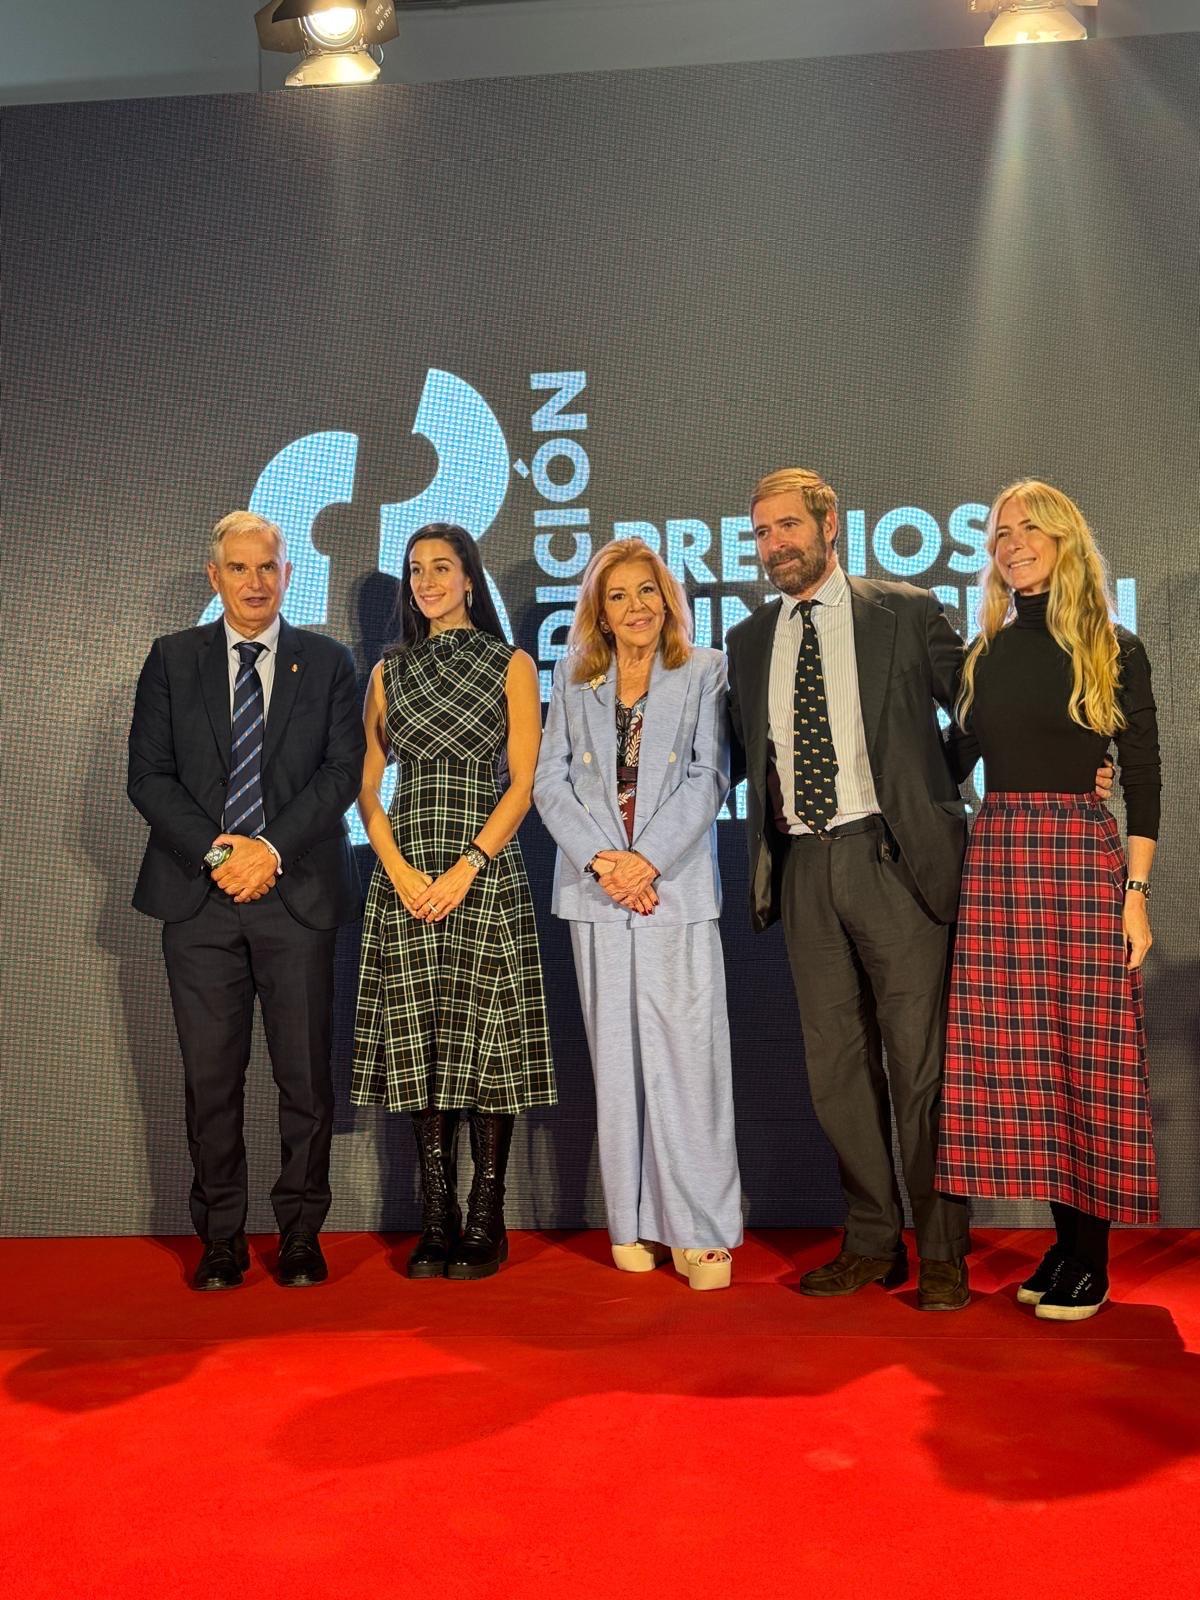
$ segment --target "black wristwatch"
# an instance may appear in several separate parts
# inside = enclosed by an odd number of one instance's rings
[[[1150,884],[1148,880],[1141,880],[1129,879],[1125,882],[1124,889],[1125,892],[1140,892],[1148,901],[1151,892],[1150,888]]]
[[[477,872],[481,871],[489,864],[491,859],[481,847],[472,843],[462,851],[462,858],[475,868]]]

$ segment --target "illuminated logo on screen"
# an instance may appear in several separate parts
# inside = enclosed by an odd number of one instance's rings
[[[759,566],[749,515],[624,516],[594,542],[587,493],[591,477],[588,410],[578,404],[590,380],[581,368],[529,373],[530,410],[519,425],[511,419],[508,436],[490,404],[471,383],[435,367],[427,372],[411,431],[431,443],[438,463],[428,486],[408,500],[379,507],[378,569],[398,578],[411,533],[431,521],[456,522],[484,542],[505,504],[514,473],[528,482],[535,495],[526,553],[535,571],[532,597],[539,616],[534,647],[544,701],[549,698],[554,666],[563,653],[578,594],[578,581],[598,541],[638,536],[658,551],[692,596],[696,642],[716,646],[771,590]],[[964,638],[976,631],[982,569],[986,566],[986,502],[966,499],[939,518],[925,508],[908,504],[878,509],[848,508],[842,513],[841,562],[851,575],[903,579],[931,588]],[[323,510],[353,501],[359,438],[354,432],[326,431],[305,435],[282,448],[262,470],[249,499],[250,509],[277,523],[285,533],[294,570],[283,612],[294,625],[327,623],[330,561],[313,545],[312,530]],[[1133,578],[1118,578],[1115,587],[1119,621],[1136,630],[1136,587]],[[490,573],[487,580],[503,626],[512,639],[508,609]],[[367,842],[355,811],[348,817],[355,843]],[[215,620],[221,608],[215,595],[200,621]],[[388,804],[395,772],[389,772],[382,797]],[[524,454],[511,457],[509,437]],[[744,815],[744,795],[738,795],[737,812]],[[508,538],[519,538],[508,520]]]
[[[441,369],[429,369],[411,432],[425,438],[436,452],[437,466],[430,484],[412,499],[380,507],[379,571],[399,577],[407,540],[418,528],[432,521],[455,522],[481,541],[496,520],[507,495],[511,472],[508,449],[501,426],[487,401],[466,381]],[[280,526],[287,541],[294,574],[283,607],[284,616],[295,625],[318,625],[327,622],[330,560],[316,549],[311,532],[318,518],[327,508],[352,502],[360,437],[352,432],[325,431],[309,434],[285,446],[263,469],[248,501],[249,509]],[[504,601],[489,574],[489,586],[504,628],[512,636]],[[215,595],[200,619],[203,624],[220,616],[220,599]]]

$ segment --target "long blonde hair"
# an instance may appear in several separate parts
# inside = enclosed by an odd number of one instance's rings
[[[1028,518],[1057,542],[1057,557],[1050,579],[1047,618],[1048,631],[1071,659],[1073,682],[1068,708],[1072,721],[1100,734],[1111,734],[1125,725],[1118,699],[1120,645],[1114,625],[1106,566],[1080,508],[1063,492],[1040,480],[1025,478],[1003,489],[992,504],[987,523],[987,549],[991,559],[983,585],[978,634],[966,654],[956,709],[959,724],[964,725],[974,699],[976,666],[996,635],[1015,613],[1014,601],[996,562],[997,526],[1002,507],[1013,495],[1022,499]]]
[[[664,603],[664,620],[658,648],[665,666],[671,670],[684,664],[691,651],[692,619],[685,591],[659,555],[638,537],[612,541],[594,553],[582,577],[578,602],[568,637],[568,650],[573,659],[572,681],[582,683],[609,670],[615,647],[600,627],[608,578],[614,567],[625,561],[640,560],[649,564]]]

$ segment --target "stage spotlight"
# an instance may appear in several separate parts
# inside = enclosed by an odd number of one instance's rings
[[[255,15],[261,49],[286,53],[302,53],[303,59],[285,80],[288,86],[363,84],[376,80],[381,66],[371,49],[399,36],[394,0],[371,0],[355,5],[337,4],[332,0],[270,0]]]
[[[969,0],[970,10],[992,14],[995,18],[984,39],[986,46],[1005,46],[1010,44],[1086,40],[1089,36],[1089,28],[1074,15],[1071,7],[1053,0]],[[1074,0],[1077,6],[1097,6],[1100,0]]]

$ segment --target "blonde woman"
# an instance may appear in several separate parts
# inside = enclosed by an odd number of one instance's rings
[[[1158,1217],[1144,1037],[1141,964],[1152,943],[1146,905],[1159,821],[1160,774],[1155,706],[1142,642],[1112,621],[1103,562],[1079,508],[1064,493],[1038,480],[1023,480],[1002,492],[991,509],[980,633],[968,650],[957,707],[959,768],[983,754],[987,793],[967,851],[952,977],[938,1174],[943,1189],[975,1197],[1038,1197],[1051,1202],[1057,1241],[1017,1295],[1043,1318],[1074,1322],[1094,1315],[1108,1296],[1109,1222],[1151,1223]],[[1115,739],[1128,820],[1128,861],[1115,822],[1094,793],[1094,771]]]
[[[683,589],[656,553],[639,539],[613,541],[596,553],[584,574],[567,654],[557,668],[533,793],[535,803],[558,848],[552,911],[568,922],[595,1079],[600,1164],[614,1261],[623,1271],[650,1271],[671,1246],[676,1267],[695,1290],[726,1287],[742,1227],[723,960],[718,928],[720,897],[715,822],[730,786],[725,663],[720,652],[691,645],[691,619]]]

